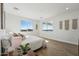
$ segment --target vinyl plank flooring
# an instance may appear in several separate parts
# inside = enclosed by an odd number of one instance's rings
[[[36,51],[37,54],[41,56],[77,56],[78,54],[78,46],[74,45],[61,42],[53,40],[48,40],[48,43],[45,44],[47,44],[47,48],[42,48]]]

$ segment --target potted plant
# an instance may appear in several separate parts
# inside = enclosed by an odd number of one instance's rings
[[[20,45],[20,46],[23,53],[23,55],[28,54],[26,53],[30,50],[29,45],[29,43],[22,45]]]

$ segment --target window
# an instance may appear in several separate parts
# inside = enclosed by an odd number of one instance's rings
[[[21,31],[33,31],[33,24],[31,20],[21,20]]]
[[[45,31],[53,31],[53,27],[51,23],[43,23],[43,25],[42,30]]]

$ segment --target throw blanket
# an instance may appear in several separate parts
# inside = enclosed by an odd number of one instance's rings
[[[15,48],[19,47],[22,41],[22,37],[20,36],[16,36],[18,37],[12,37],[11,43],[12,41],[12,47]]]

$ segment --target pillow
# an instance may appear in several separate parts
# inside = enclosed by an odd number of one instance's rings
[[[22,37],[19,36],[15,37],[13,36],[11,40],[12,44],[12,47],[15,48],[19,47],[19,45],[20,45],[22,41]]]
[[[18,33],[18,36],[21,36],[24,41],[25,37],[23,34],[22,34]]]
[[[13,33],[14,38],[15,37],[19,35],[17,33]]]

